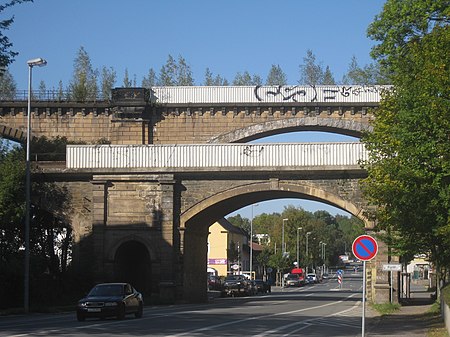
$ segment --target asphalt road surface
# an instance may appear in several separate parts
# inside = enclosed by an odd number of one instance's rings
[[[0,317],[0,336],[18,337],[23,336],[167,336],[175,337],[182,336],[251,336],[255,337],[272,336],[361,336],[362,298],[362,273],[353,273],[348,271],[344,276],[344,283],[340,289],[335,277],[322,283],[298,288],[290,288],[284,289],[273,286],[271,294],[247,297],[217,298],[206,304],[195,304],[145,307],[143,318],[137,319],[132,315],[123,320],[93,318],[81,323],[77,321],[74,312],[61,314],[36,314]]]

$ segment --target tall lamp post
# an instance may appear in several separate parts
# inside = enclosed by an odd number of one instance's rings
[[[31,204],[30,197],[31,193],[30,162],[30,151],[31,129],[31,105],[32,83],[32,68],[35,66],[44,66],[47,64],[46,60],[39,58],[27,60],[29,72],[28,73],[28,98],[27,121],[27,129],[26,152],[26,184],[25,188],[26,192],[26,203],[25,226],[25,249],[24,282],[24,309],[25,313],[29,313],[29,276],[30,254],[30,208]]]
[[[297,267],[300,267],[299,260],[299,231],[302,230],[302,227],[298,227],[297,230]]]
[[[307,232],[306,235],[306,257],[307,263],[306,268],[306,272],[308,272],[309,257],[308,252],[308,238],[310,234],[311,236],[312,232]]]
[[[285,242],[285,237],[284,235],[285,231],[284,227],[285,229],[285,222],[288,221],[288,218],[284,218],[283,220],[282,218],[282,254],[284,258],[284,256],[286,251]]]
[[[253,225],[254,211],[254,207],[258,206],[258,204],[253,204],[251,208],[252,212],[251,217],[250,240],[250,245],[249,243],[250,249],[250,271],[250,278],[253,279],[253,272],[252,274],[253,268],[253,249],[252,245],[253,241],[252,242],[253,234]]]

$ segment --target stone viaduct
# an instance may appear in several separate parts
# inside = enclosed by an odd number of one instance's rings
[[[69,167],[64,163],[39,161],[39,154],[33,154],[42,174],[34,174],[33,178],[56,182],[68,190],[73,205],[69,217],[75,236],[73,259],[75,267],[84,272],[95,282],[121,279],[130,281],[149,296],[158,296],[161,301],[172,302],[176,300],[206,301],[206,245],[209,225],[236,209],[261,201],[282,198],[300,198],[320,201],[340,208],[362,219],[369,230],[373,225],[363,216],[367,206],[358,187],[358,180],[366,174],[358,167],[299,167],[276,169],[268,167],[256,171],[239,168],[205,167],[186,170],[174,167],[151,168],[147,166],[91,168],[85,165],[90,158],[76,157],[81,164],[78,168]],[[363,132],[370,131],[371,109],[378,107],[381,92],[387,87],[336,86],[326,87],[156,87],[149,90],[142,88],[115,88],[111,101],[74,102],[66,101],[32,101],[32,136],[63,137],[74,143],[123,145],[204,144],[243,143],[270,135],[294,131],[325,131],[360,137]],[[0,132],[3,138],[20,141],[26,137],[27,107],[25,100],[0,101]],[[374,281],[368,295],[374,290],[373,297],[385,297],[388,292],[379,264],[386,258],[383,254],[374,265]]]

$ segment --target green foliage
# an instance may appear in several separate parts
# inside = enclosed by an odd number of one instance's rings
[[[211,72],[209,68],[206,68],[205,74],[205,78],[204,85],[207,86],[226,86],[228,85],[228,81],[224,78],[223,78],[219,75],[214,76],[212,72]]]
[[[393,303],[387,302],[389,303],[371,303],[371,307],[380,313],[381,316],[388,315],[393,313],[399,310],[401,306],[397,303]]]
[[[16,92],[17,87],[14,79],[8,70],[6,69],[0,77],[0,100],[12,100],[15,98]]]
[[[31,193],[30,224],[30,285],[32,302],[44,304],[51,300],[55,300],[63,294],[52,289],[65,275],[69,259],[72,241],[72,231],[67,217],[70,210],[71,202],[68,191],[62,186],[32,178]],[[0,149],[0,268],[0,285],[0,296],[2,300],[0,308],[20,305],[23,275],[23,261],[25,202],[25,151],[20,147],[9,149],[2,145]],[[67,143],[62,139],[57,139],[53,142],[46,139],[39,139],[32,142],[32,150],[48,152],[59,151]],[[62,293],[64,289],[58,288]]]
[[[297,257],[297,237],[299,242],[299,260],[301,266],[312,265],[320,265],[324,264],[338,265],[338,256],[344,254],[346,249],[350,249],[353,240],[364,232],[364,226],[361,220],[340,215],[334,216],[325,211],[318,211],[313,213],[288,205],[282,213],[260,214],[253,219],[253,234],[268,234],[269,242],[261,242],[265,248],[258,258],[258,262],[263,265],[282,270],[291,268]],[[249,233],[250,220],[243,218],[240,214],[226,219],[232,223],[244,229]],[[288,257],[282,257],[282,233],[283,219],[288,219],[285,223],[284,233],[286,250]],[[322,259],[322,250],[320,242],[326,243],[325,260]],[[306,236],[307,232],[312,232],[308,237],[308,258],[306,254]]]
[[[72,80],[69,85],[69,89],[71,94],[71,99],[82,102],[88,100],[94,100],[97,98],[98,90],[97,81],[98,75],[98,71],[92,67],[91,61],[89,56],[86,50],[81,46],[74,61],[74,71]]]
[[[111,67],[110,68],[104,67],[102,68],[101,79],[101,98],[104,100],[110,100],[111,98],[111,92],[113,87],[114,87],[116,80],[116,74],[115,70]]]
[[[387,75],[383,71],[385,70],[380,67],[378,63],[374,64],[370,64],[363,67],[360,67],[355,56],[353,56],[351,61],[348,67],[347,73],[343,75],[342,84],[361,85],[374,85],[391,84],[390,80],[389,80]]]
[[[303,63],[300,67],[300,78],[299,83],[303,85],[317,85],[322,84],[324,76],[324,72],[322,66],[316,62],[316,57],[312,51],[312,50],[308,49],[306,55],[303,59]]]
[[[150,89],[152,87],[156,85],[157,81],[157,77],[155,72],[153,68],[150,68],[148,73],[147,76],[144,77],[142,81],[142,87]]]
[[[275,86],[283,85],[287,85],[287,79],[286,75],[282,70],[280,66],[272,64],[272,65],[266,80],[266,85]]]
[[[411,256],[418,253],[430,253],[433,261],[439,266],[446,266],[450,261],[450,140],[448,131],[450,127],[450,65],[447,58],[450,53],[450,28],[448,24],[448,7],[443,6],[444,1],[387,1],[383,12],[369,30],[369,34],[382,42],[373,51],[374,56],[383,61],[390,75],[396,90],[385,94],[379,108],[375,112],[373,131],[364,137],[363,141],[370,152],[370,158],[364,165],[368,171],[368,177],[363,182],[363,190],[369,201],[378,206],[374,215],[378,222],[380,228],[388,230],[391,235],[392,246],[406,256]]]
[[[411,42],[418,41],[429,33],[436,27],[449,25],[450,21],[450,8],[448,0],[387,0],[381,13],[375,17],[374,22],[368,27],[368,36],[376,41],[380,41],[380,43],[372,49],[372,56],[376,59],[383,61],[384,65],[390,66],[391,62],[399,59],[408,53],[407,43]]]
[[[13,45],[9,40],[9,39],[5,34],[4,36],[4,31],[8,30],[14,22],[14,16],[6,19],[0,20],[0,77],[3,75],[3,71],[13,62],[15,57],[18,53],[10,49]],[[13,6],[19,4],[26,2],[32,2],[32,0],[12,0],[0,5],[0,13]]]
[[[194,85],[194,81],[192,77],[192,72],[190,67],[187,63],[185,59],[180,55],[177,61],[169,54],[165,65],[162,66],[160,72],[158,81],[158,85],[165,86],[190,86]]]

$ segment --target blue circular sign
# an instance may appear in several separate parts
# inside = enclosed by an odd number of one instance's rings
[[[367,261],[373,259],[376,255],[378,251],[378,245],[375,239],[368,235],[361,235],[355,239],[352,246],[352,250],[355,257],[363,261]]]

